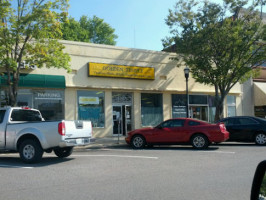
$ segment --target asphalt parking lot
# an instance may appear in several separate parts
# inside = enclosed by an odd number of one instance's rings
[[[217,145],[213,145],[207,150],[199,151],[187,146],[173,145],[175,146],[158,146],[141,150],[133,150],[124,143],[117,144],[115,140],[113,142],[98,144],[84,148],[75,148],[74,152],[69,158],[59,159],[52,154],[45,154],[41,163],[37,164],[28,165],[21,163],[18,154],[0,154],[1,180],[1,199],[19,200],[44,199],[106,199],[110,200],[125,199],[177,199],[185,200],[195,199],[204,200],[227,199],[225,200],[249,199],[250,191],[253,177],[257,164],[262,160],[266,159],[266,147],[256,146],[252,144],[238,143],[224,143]]]

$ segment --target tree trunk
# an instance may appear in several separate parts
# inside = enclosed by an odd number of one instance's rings
[[[11,73],[8,73],[8,83],[7,81],[8,87],[8,94],[9,98],[8,105],[11,106],[16,106],[17,102],[17,96],[18,82],[18,78],[17,73],[13,73],[13,77],[10,76],[12,76]]]
[[[216,109],[215,118],[215,122],[218,121],[223,118],[223,114],[224,100],[227,94],[223,92],[220,92],[219,94],[219,90],[218,88],[220,87],[216,86],[215,87],[215,101]]]

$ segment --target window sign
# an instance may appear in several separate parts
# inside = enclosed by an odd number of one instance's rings
[[[62,100],[62,96],[59,92],[55,91],[39,91],[35,93],[35,99],[51,99],[58,100]]]
[[[99,104],[99,97],[92,97],[80,96],[79,99],[79,104],[82,105],[95,104]]]
[[[172,97],[172,117],[175,118],[182,117],[186,117],[186,95],[184,94],[173,94]]]

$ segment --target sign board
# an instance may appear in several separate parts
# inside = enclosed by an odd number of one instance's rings
[[[92,97],[84,96],[80,96],[79,99],[79,104],[85,105],[92,104],[99,104],[99,97]]]
[[[155,78],[155,73],[154,68],[150,67],[143,67],[131,66],[115,65],[111,64],[95,63],[88,63],[88,76],[105,77],[124,78],[139,79],[150,80],[154,80]]]

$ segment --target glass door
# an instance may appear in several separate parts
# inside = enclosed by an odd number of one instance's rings
[[[204,121],[208,121],[208,107],[206,106],[190,106],[190,116],[195,119],[203,120]]]
[[[123,132],[122,113],[122,106],[113,106],[113,134],[115,135],[119,134],[120,136]]]

